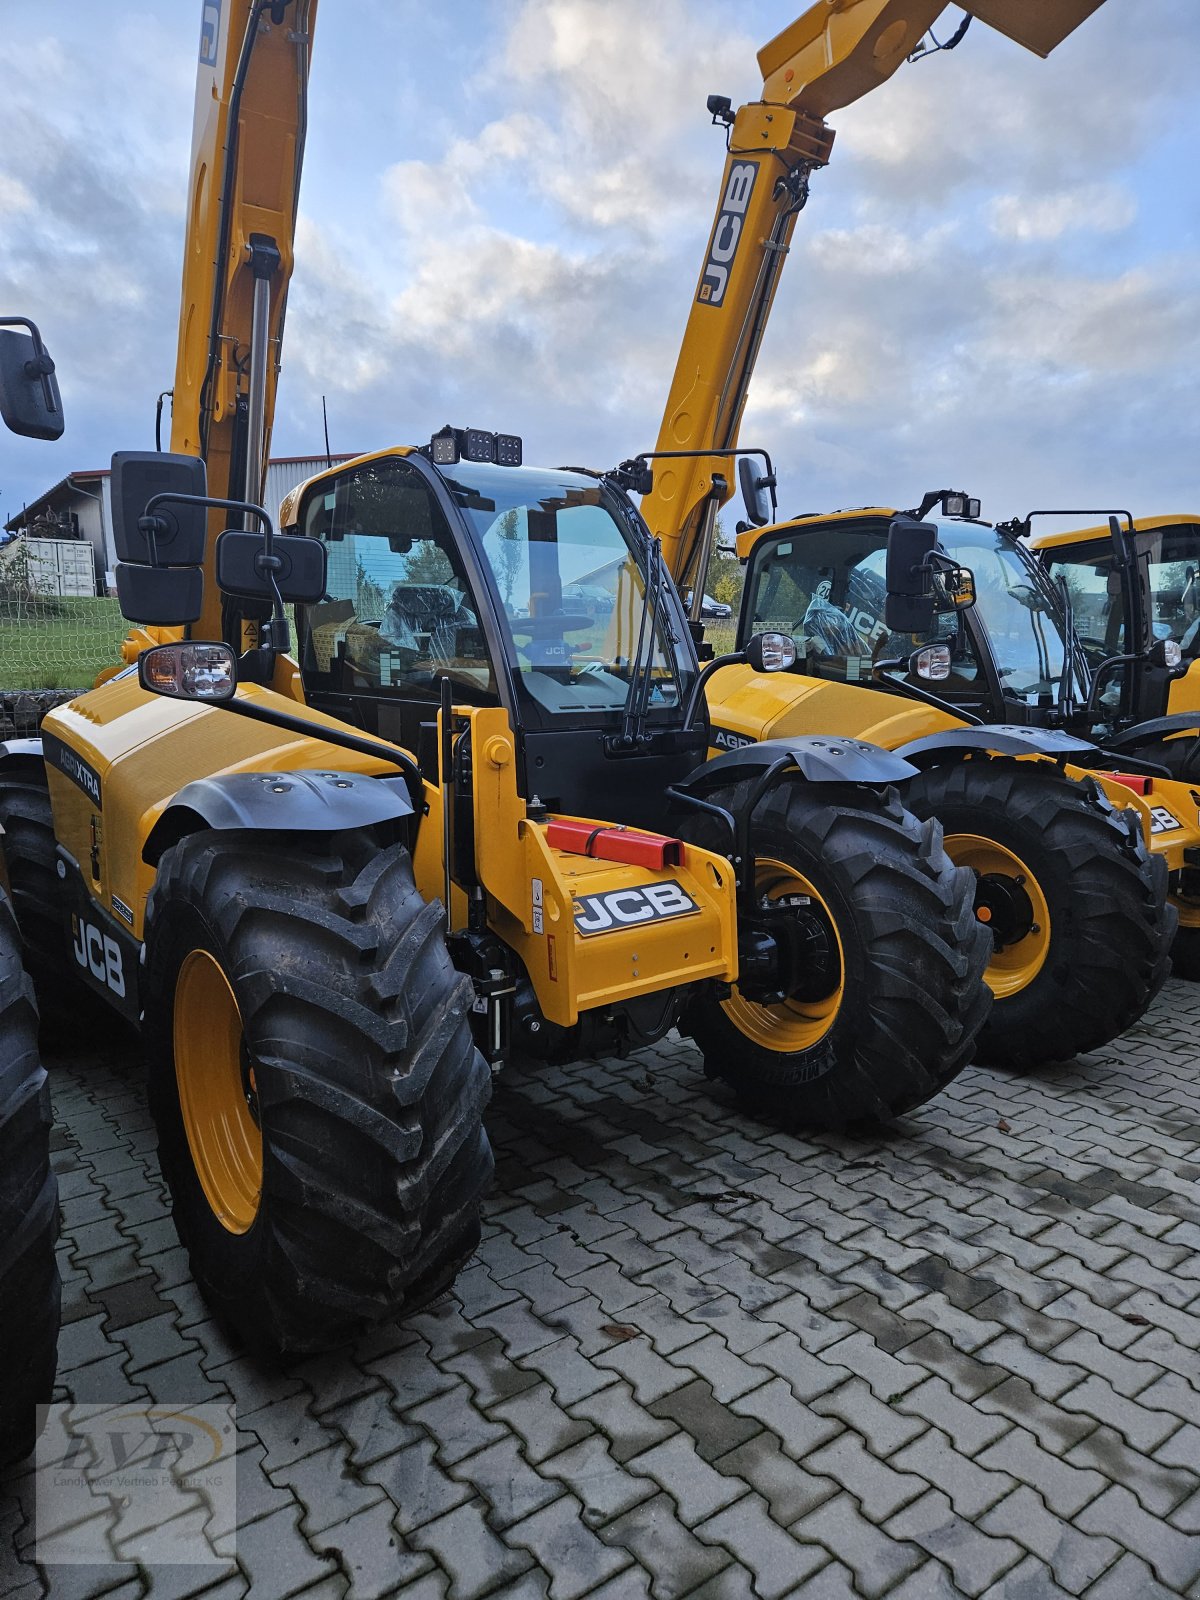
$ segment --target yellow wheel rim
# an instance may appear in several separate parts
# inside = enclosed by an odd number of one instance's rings
[[[837,947],[838,977],[825,994],[815,999],[787,999],[778,1005],[764,1005],[744,998],[736,987],[728,1000],[722,1003],[726,1015],[744,1036],[766,1049],[786,1055],[809,1049],[829,1033],[839,1012],[844,992],[845,957],[836,923],[827,903],[807,878],[790,865],[760,856],[756,863],[756,889],[759,900],[774,902],[794,896],[806,898],[827,922]]]
[[[943,845],[954,864],[972,869],[978,876],[975,906],[977,918],[1000,938],[1006,934],[1001,945],[994,949],[984,974],[985,981],[997,1000],[1022,991],[1042,970],[1050,948],[1051,925],[1048,905],[1037,878],[1021,858],[991,838],[972,834],[946,834]]]
[[[256,1217],[261,1196],[263,1166],[262,1137],[249,1103],[255,1089],[253,1068],[245,1058],[243,1025],[234,993],[218,962],[207,951],[196,949],[186,956],[177,981],[174,1009],[174,1057],[180,1107],[193,1163],[209,1206],[220,1223],[232,1234],[246,1233]]]

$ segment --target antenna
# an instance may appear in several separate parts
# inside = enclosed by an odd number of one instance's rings
[[[332,468],[332,458],[330,450],[329,435],[325,395],[323,393],[322,398],[322,409],[324,429],[324,437],[328,468]]]

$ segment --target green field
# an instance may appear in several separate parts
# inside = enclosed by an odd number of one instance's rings
[[[0,691],[27,689],[89,687],[100,669],[121,663],[120,644],[130,626],[121,615],[117,599],[68,598],[49,602],[33,602],[16,617],[0,615]]]

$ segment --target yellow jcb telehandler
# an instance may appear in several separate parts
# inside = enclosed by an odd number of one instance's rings
[[[876,739],[916,762],[922,773],[905,788],[906,805],[943,823],[947,850],[976,878],[976,912],[993,945],[987,978],[997,1000],[979,1041],[981,1059],[1025,1067],[1098,1047],[1141,1016],[1165,978],[1177,914],[1166,902],[1168,863],[1143,797],[1097,771],[1107,760],[1092,744],[1057,727],[1041,705],[996,694],[986,716],[970,721],[911,703],[902,713],[872,692],[874,666],[856,644],[847,648],[853,665],[837,684],[815,669],[803,617],[822,605],[857,638],[845,613],[845,559],[831,555],[828,572],[817,563],[810,591],[784,589],[798,608],[781,623],[799,649],[791,672],[752,682],[740,666],[719,673],[710,690],[715,754],[786,733]],[[716,513],[740,478],[749,517],[738,548],[743,559],[759,548],[781,573],[792,523],[774,526],[775,472],[764,452],[738,448],[740,425],[752,375],[799,213],[807,203],[811,178],[830,158],[834,138],[825,116],[883,85],[914,53],[946,7],[941,0],[847,0],[813,5],[759,52],[763,98],[735,111],[723,96],[709,97],[709,112],[725,133],[728,150],[714,223],[692,300],[655,450],[630,463],[645,489],[641,509],[677,582],[692,593],[692,630],[702,638],[701,605]],[[963,9],[1039,55],[1047,55],[1102,1],[977,0]],[[897,519],[896,540],[910,546],[909,558],[890,563],[912,592],[893,601],[933,627],[936,602],[947,628],[961,608],[934,579],[936,528],[917,517]],[[882,578],[891,515],[865,512]],[[852,514],[829,519],[826,540],[848,536]],[[742,646],[760,626],[756,612],[743,613]],[[807,534],[795,557],[807,564],[818,542]]]

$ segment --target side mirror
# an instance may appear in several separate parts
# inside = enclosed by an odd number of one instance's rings
[[[131,562],[118,562],[115,571],[117,591],[121,613],[130,622],[143,625],[182,626],[196,621],[201,614],[203,594],[203,573],[199,567],[157,567]]]
[[[225,644],[183,642],[159,646],[143,652],[138,659],[139,684],[147,691],[168,697],[218,705],[232,699],[237,687],[237,661],[233,650]]]
[[[64,431],[64,417],[54,364],[33,325],[26,323],[30,333],[9,327],[0,332],[0,415],[8,429],[22,436],[46,440],[57,440]]]
[[[947,566],[937,569],[934,575],[935,603],[938,612],[961,612],[969,609],[976,604],[976,592],[974,576],[971,569],[961,566]]]
[[[1172,671],[1180,667],[1182,660],[1182,649],[1178,641],[1172,638],[1157,639],[1151,646],[1148,652],[1148,660],[1153,667]]]
[[[120,562],[140,562],[169,567],[198,566],[203,563],[207,516],[206,506],[164,502],[153,513],[162,526],[155,534],[152,548],[150,534],[140,526],[149,500],[160,494],[206,495],[206,465],[200,458],[181,454],[130,451],[115,453],[112,458],[112,508],[114,539]]]
[[[760,464],[751,456],[739,456],[738,461],[738,472],[739,482],[748,520],[755,527],[765,527],[772,519],[773,505],[769,495],[771,481],[769,477],[760,475]]]
[[[324,597],[327,587],[327,552],[323,543],[315,539],[296,535],[276,535],[271,541],[271,554],[268,558],[262,536],[256,532],[228,529],[216,541],[216,575],[220,590],[234,595],[271,601],[275,597],[269,578],[273,571],[282,600],[286,603],[315,604]]]
[[[936,613],[935,602],[930,592],[928,558],[936,547],[937,529],[932,525],[911,517],[900,516],[893,519],[889,528],[886,557],[886,593],[884,621],[890,632],[921,634],[931,629]]]
[[[797,656],[795,641],[790,635],[774,632],[765,632],[752,636],[745,648],[745,660],[755,672],[770,673],[786,670],[795,664]]]

